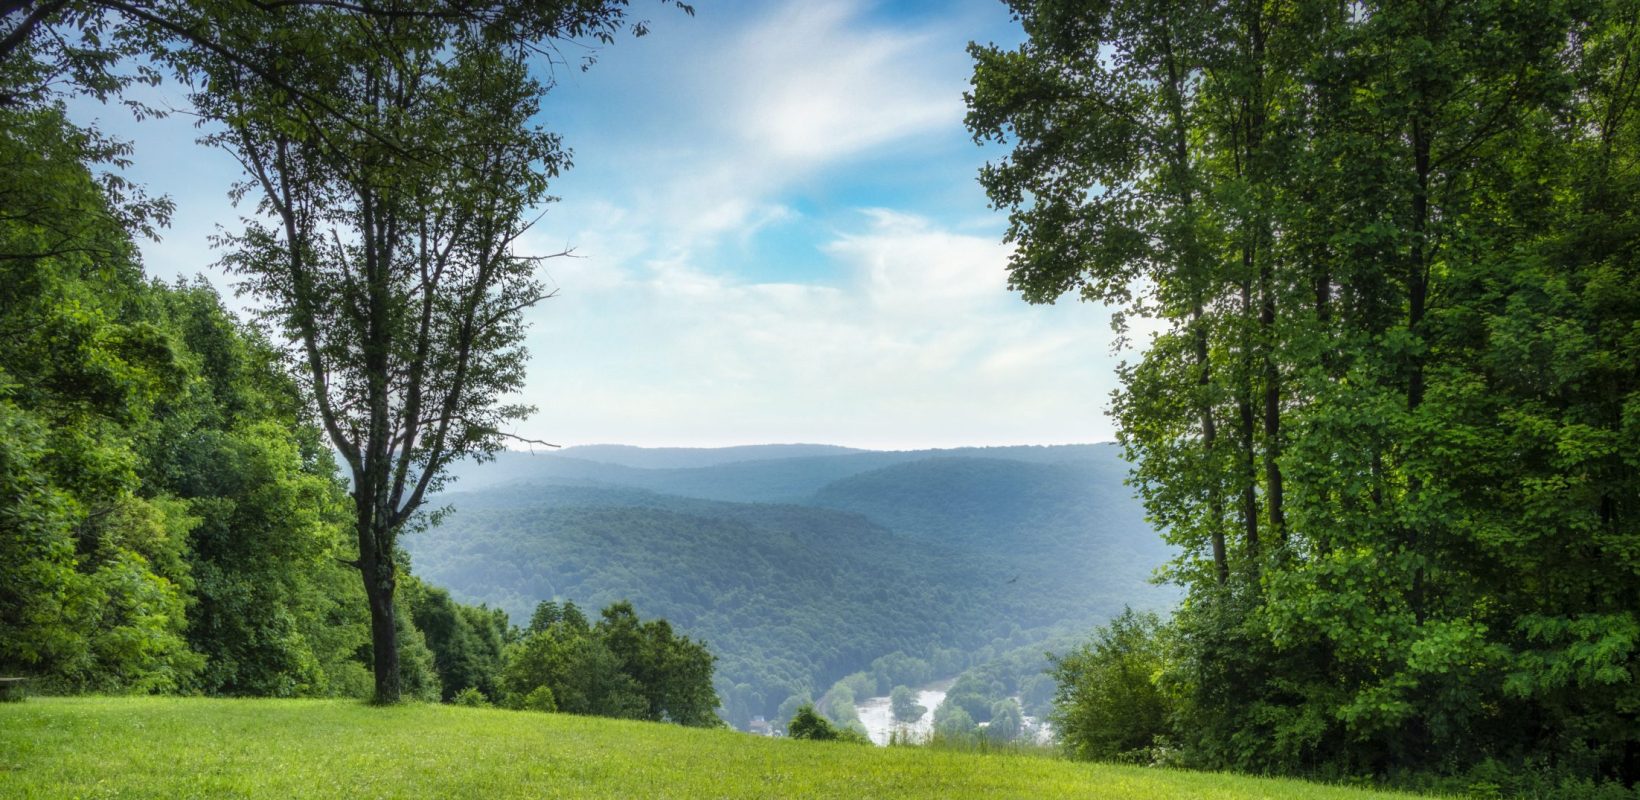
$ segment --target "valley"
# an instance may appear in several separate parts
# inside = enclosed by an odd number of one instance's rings
[[[456,600],[499,607],[521,624],[540,600],[572,601],[590,611],[627,599],[643,614],[664,617],[681,633],[705,642],[718,659],[715,678],[725,720],[744,730],[757,716],[781,726],[798,703],[811,700],[852,724],[843,708],[902,684],[919,685],[1009,658],[1032,665],[993,671],[1013,694],[1050,642],[1082,635],[1127,606],[1165,610],[1175,595],[1149,579],[1170,554],[1121,480],[1127,469],[1114,445],[985,448],[882,452],[804,445],[773,445],[709,450],[578,447],[558,453],[503,453],[495,462],[457,469],[459,480],[435,501],[450,511],[437,525],[404,540],[417,575],[450,589]],[[852,677],[846,703],[835,683]]]

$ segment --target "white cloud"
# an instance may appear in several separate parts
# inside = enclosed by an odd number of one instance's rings
[[[728,134],[787,166],[809,167],[961,121],[961,83],[937,68],[940,62],[929,58],[932,38],[927,32],[904,32],[866,27],[858,20],[864,9],[855,2],[788,3],[748,30],[723,64],[727,68],[719,78],[739,81],[735,107],[725,118]]]
[[[532,435],[555,441],[703,445],[805,440],[878,447],[1104,440],[1112,435],[1102,411],[1112,378],[1108,316],[1088,306],[1029,307],[1007,291],[1006,256],[995,217],[978,218],[978,207],[951,224],[905,209],[867,207],[827,221],[834,229],[810,245],[831,270],[811,282],[754,280],[741,276],[780,274],[779,264],[751,264],[725,246],[786,232],[774,226],[801,220],[791,201],[814,182],[859,169],[860,160],[913,150],[959,131],[967,66],[959,33],[939,28],[891,28],[874,21],[860,2],[795,2],[778,5],[724,35],[706,34],[687,51],[667,51],[650,89],[663,105],[650,109],[665,123],[632,123],[647,139],[610,143],[622,167],[579,195],[566,191],[566,217],[556,220],[588,258],[554,273],[566,291],[536,315],[529,397],[543,412],[527,426]],[[679,114],[668,102],[693,106],[694,114]]]
[[[976,304],[991,304],[1005,299],[1007,248],[998,242],[998,237],[958,234],[932,227],[927,220],[907,213],[884,209],[865,210],[872,224],[864,233],[846,234],[825,246],[825,251],[855,264],[874,302],[917,315],[956,313]]]
[[[822,176],[855,158],[931,135],[960,129],[967,64],[960,46],[963,36],[946,27],[895,28],[871,21],[868,6],[853,0],[793,2],[751,6],[763,13],[727,29],[694,30],[673,20],[671,48],[648,53],[643,79],[626,79],[658,102],[633,104],[619,131],[569,140],[577,149],[578,170],[592,161],[608,170],[601,182],[621,184],[627,213],[651,231],[658,250],[671,259],[696,253],[730,238],[743,238],[765,226],[794,218],[795,212],[780,201],[781,192]],[[574,211],[565,224],[577,231],[604,224],[600,217]],[[726,25],[745,19],[699,19],[699,23]]]
[[[876,446],[1096,440],[1111,436],[1100,409],[1111,365],[1106,317],[1090,307],[1029,308],[1001,288],[1006,252],[994,239],[957,234],[913,215],[876,211],[863,215],[864,229],[841,233],[823,247],[846,277],[840,286],[742,282],[678,261],[621,287],[577,293],[537,317],[537,350],[551,342],[565,358],[543,353],[533,370],[529,395],[548,411],[530,425],[546,439],[694,444],[810,439]]]

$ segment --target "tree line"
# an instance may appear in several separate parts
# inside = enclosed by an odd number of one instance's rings
[[[1032,303],[1072,296],[1117,307],[1120,322],[1157,328],[1123,370],[1112,408],[1150,518],[1182,552],[1168,573],[1189,595],[1166,625],[1122,621],[1060,673],[1097,686],[1065,696],[1071,710],[1112,695],[1104,681],[1133,682],[1110,653],[1146,659],[1165,706],[1138,738],[1072,734],[1074,747],[1107,758],[1138,743],[1186,764],[1261,772],[1380,776],[1538,770],[1576,781],[1640,782],[1640,304],[1640,202],[1640,7],[1626,0],[1441,0],[1323,3],[1014,0],[1027,40],[1017,48],[977,46],[967,122],[975,137],[1011,148],[979,176],[995,205],[1010,211],[1011,285]]]
[[[187,691],[253,695],[360,694],[362,681],[379,703],[494,686],[512,631],[502,613],[463,606],[409,576],[397,536],[429,519],[423,505],[454,461],[495,453],[526,408],[498,402],[523,380],[522,312],[546,295],[516,243],[569,155],[558,138],[531,122],[547,87],[529,74],[530,59],[552,56],[554,42],[610,43],[620,31],[645,32],[620,1],[517,4],[326,2],[58,2],[6,4],[0,36],[1,274],[0,413],[4,413],[4,588],[0,590],[0,667],[37,676],[49,691]],[[259,327],[240,324],[206,285],[145,282],[131,237],[157,235],[173,208],[117,174],[131,156],[129,145],[65,120],[63,99],[72,93],[122,101],[140,117],[166,113],[127,97],[128,88],[169,78],[185,88],[208,145],[225,149],[245,170],[229,197],[251,213],[214,242],[261,314]]]
[[[75,247],[39,252],[59,231],[37,221],[0,220],[0,440],[0,673],[28,675],[45,692],[188,693],[235,696],[373,696],[371,615],[356,574],[348,487],[298,382],[285,370],[279,348],[233,315],[205,282],[162,283],[144,278],[129,234],[74,149],[92,141],[53,109],[1,111],[0,162],[18,166],[0,176],[0,194],[75,232]],[[579,626],[599,644],[598,672],[637,700],[584,704],[560,681],[531,675],[538,623],[519,632],[502,610],[456,603],[445,590],[420,582],[401,562],[395,604],[397,682],[408,697],[706,724],[714,724],[713,659],[703,646],[672,635],[665,621],[641,621],[630,604],[612,604],[596,627]],[[524,702],[541,686],[557,689],[560,703]]]

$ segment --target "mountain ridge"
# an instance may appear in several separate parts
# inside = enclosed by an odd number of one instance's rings
[[[705,640],[719,658],[718,688],[732,723],[774,714],[797,697],[817,697],[834,681],[898,651],[948,675],[998,654],[1088,630],[1128,606],[1162,610],[1176,594],[1150,582],[1151,573],[1171,552],[1149,527],[1131,490],[1122,483],[1128,468],[1113,444],[789,455],[790,448],[738,448],[714,455],[666,453],[661,461],[703,460],[694,467],[643,468],[558,455],[504,457],[465,476],[435,501],[455,510],[441,524],[404,540],[417,572],[463,601],[497,605],[521,622],[539,599],[571,599],[592,609],[609,602],[632,599],[643,614],[665,617],[682,633]],[[636,448],[609,451],[632,463]]]

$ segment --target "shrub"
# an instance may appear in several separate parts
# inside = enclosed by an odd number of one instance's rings
[[[787,727],[788,734],[791,738],[828,741],[839,741],[862,744],[870,744],[869,737],[862,731],[849,727],[835,726],[819,714],[811,703],[799,707]]]
[[[895,720],[900,722],[913,723],[921,719],[927,712],[926,707],[916,702],[916,695],[907,687],[902,685],[894,687],[891,696],[892,713]]]
[[[837,729],[818,713],[812,704],[806,704],[798,708],[787,727],[788,734],[791,738],[817,740],[835,740],[839,737]]]
[[[1094,759],[1147,760],[1149,751],[1166,732],[1168,705],[1155,680],[1162,667],[1159,619],[1152,613],[1139,614],[1127,609],[1107,626],[1097,630],[1093,641],[1054,662],[1053,673],[1059,683],[1052,720],[1061,741],[1073,757]]]
[[[541,712],[557,712],[557,706],[551,687],[541,685],[530,691],[522,700],[522,709]]]
[[[475,687],[470,686],[463,689],[454,695],[450,702],[455,705],[470,707],[490,707],[491,704],[483,692]]]

